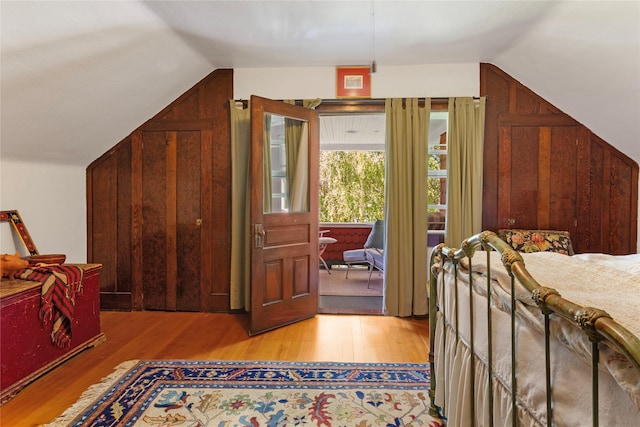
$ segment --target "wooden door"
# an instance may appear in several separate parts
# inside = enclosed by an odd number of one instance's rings
[[[201,137],[199,131],[142,131],[142,236],[141,243],[142,285],[142,308],[146,310],[200,311],[201,223]]]
[[[314,316],[317,312],[318,300],[318,197],[319,123],[317,113],[313,110],[253,96],[251,100],[251,228],[252,232],[250,334],[256,334]],[[301,198],[293,194],[303,194],[295,190],[300,182],[306,182],[306,192]],[[294,138],[290,131],[294,126],[300,130]],[[294,146],[299,154],[291,157],[290,152]]]
[[[579,166],[579,148],[581,143],[581,132],[579,126],[506,125],[499,128],[498,228],[551,229],[568,231],[575,237],[577,229],[577,178]]]

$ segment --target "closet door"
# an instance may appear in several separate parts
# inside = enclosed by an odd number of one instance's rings
[[[576,236],[577,226],[577,198],[578,190],[577,179],[579,167],[579,148],[581,144],[581,127],[573,125],[543,126],[525,124],[521,125],[507,125],[499,127],[499,136],[498,221],[499,228],[552,229],[569,231],[572,236]]]
[[[202,219],[201,214],[201,131],[143,131],[142,136],[142,221],[141,235],[142,308],[146,310],[200,311],[200,304]]]

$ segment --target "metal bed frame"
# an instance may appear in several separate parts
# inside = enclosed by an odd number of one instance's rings
[[[489,262],[489,251],[497,251],[510,277],[511,285],[511,383],[512,425],[516,426],[518,422],[517,411],[517,379],[516,340],[515,334],[516,314],[515,280],[519,282],[530,292],[544,319],[545,371],[547,426],[554,425],[551,375],[552,365],[550,355],[550,324],[556,316],[565,319],[587,336],[591,344],[591,352],[592,414],[593,426],[598,426],[599,421],[598,378],[598,369],[600,346],[605,342],[627,357],[636,369],[640,372],[640,339],[614,320],[605,311],[591,307],[583,307],[563,298],[555,289],[541,286],[529,273],[521,256],[493,232],[486,231],[466,239],[458,250],[440,244],[433,250],[430,262],[429,288],[430,298],[430,348],[429,359],[432,375],[429,394],[431,401],[430,412],[432,416],[441,416],[442,409],[435,404],[436,385],[434,358],[435,339],[437,319],[436,313],[442,308],[438,306],[437,273],[433,267],[436,262],[452,263],[455,274],[455,310],[454,317],[458,319],[458,265],[463,258],[469,258],[469,264],[476,251],[482,250],[487,252],[487,266]],[[491,308],[491,271],[488,267],[487,276],[487,309],[488,357],[487,366],[490,379],[494,370],[492,357]],[[470,298],[470,329],[471,333],[470,350],[474,361],[476,356],[473,335],[473,298]],[[493,402],[494,402],[493,387],[489,386],[488,401],[491,427],[494,423]],[[475,399],[472,399],[471,413],[474,421],[478,410],[475,406]],[[470,363],[471,377],[475,379],[475,363]],[[471,380],[471,396],[475,395],[475,381]],[[472,269],[470,269],[468,282],[472,282]],[[456,339],[459,330],[456,326]]]

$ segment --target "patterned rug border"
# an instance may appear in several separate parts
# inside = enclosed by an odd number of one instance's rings
[[[78,418],[96,411],[110,401],[119,390],[127,387],[129,382],[140,378],[146,372],[162,370],[166,375],[178,375],[178,379],[185,378],[207,388],[286,389],[296,389],[305,390],[390,389],[428,391],[430,376],[428,364],[422,363],[317,362],[271,361],[199,360],[129,360],[118,365],[111,374],[85,391],[79,400],[45,427],[59,427],[78,422]],[[229,376],[189,376],[190,371],[207,367],[214,369],[237,369]],[[164,377],[163,381],[170,382],[176,387],[175,380],[171,381]],[[274,371],[278,371],[281,376],[273,375]],[[337,375],[327,374],[336,371]]]

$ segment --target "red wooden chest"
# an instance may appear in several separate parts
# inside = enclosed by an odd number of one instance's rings
[[[46,325],[42,325],[39,318],[41,291],[40,283],[21,280],[3,280],[0,286],[0,357],[1,371],[0,375],[1,403],[6,402],[30,382],[59,364],[85,349],[101,343],[106,339],[100,329],[99,277],[101,264],[80,265],[84,270],[82,292],[77,295],[72,326],[72,340],[69,346],[62,348],[56,347],[51,340],[51,321]]]

